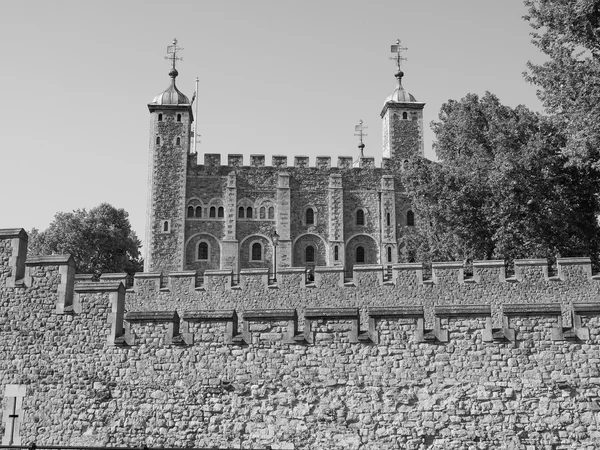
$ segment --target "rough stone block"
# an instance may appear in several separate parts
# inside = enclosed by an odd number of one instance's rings
[[[305,168],[309,167],[309,157],[307,156],[295,156],[294,159],[294,166],[298,168]]]
[[[243,154],[228,154],[228,166],[233,167],[242,167],[243,165]]]

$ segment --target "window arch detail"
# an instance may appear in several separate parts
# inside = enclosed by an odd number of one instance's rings
[[[315,250],[314,246],[310,245],[308,245],[305,250],[305,262],[308,263],[314,263],[315,261]]]
[[[316,221],[315,220],[315,209],[312,207],[308,207],[305,209],[304,220],[306,225],[314,225]]]
[[[263,261],[263,248],[261,243],[255,241],[250,244],[250,261],[253,262],[258,262]]]
[[[406,214],[406,225],[411,227],[415,225],[415,219],[414,214],[412,210],[408,210]]]
[[[210,244],[206,241],[203,240],[198,243],[197,252],[197,258],[195,258],[199,261],[206,261],[210,260]]]
[[[356,263],[361,264],[359,263],[364,263],[366,262],[366,258],[365,249],[363,246],[358,246],[356,249],[355,253],[356,255]]]
[[[362,226],[365,225],[365,214],[363,209],[359,209],[357,210],[356,211],[356,225]]]

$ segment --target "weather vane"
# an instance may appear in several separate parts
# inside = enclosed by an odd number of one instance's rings
[[[359,157],[354,163],[354,167],[360,167],[360,158],[364,158],[364,149],[365,145],[363,142],[363,137],[368,135],[364,132],[369,126],[365,126],[362,119],[361,119],[357,125],[355,125],[355,131],[354,135],[359,136],[360,140],[360,144],[358,146],[360,153]]]
[[[177,53],[182,50],[184,48],[176,46],[178,41],[175,37],[173,40],[173,45],[168,46],[167,49],[167,53],[172,54],[169,56],[165,56],[165,59],[169,59],[172,60],[172,68],[175,69],[176,65],[176,61],[180,60],[182,62],[183,58],[177,56]]]
[[[361,119],[357,125],[355,125],[355,131],[354,135],[360,137],[360,143],[359,147],[365,148],[364,147],[363,140],[363,136],[367,136],[367,133],[363,132],[369,127],[363,124],[363,120]]]
[[[391,60],[395,60],[398,68],[399,72],[401,68],[401,61],[406,61],[407,59],[408,58],[402,56],[402,52],[406,50],[408,50],[408,48],[402,46],[401,43],[400,39],[397,39],[396,43],[392,45],[391,46],[391,52],[396,54],[396,56],[388,58]]]

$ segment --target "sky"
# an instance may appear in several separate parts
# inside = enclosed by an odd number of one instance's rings
[[[487,90],[497,95],[502,103],[513,107],[521,104],[542,112],[535,88],[522,79],[528,61],[541,62],[543,58],[531,42],[529,25],[521,18],[527,11],[520,0],[374,0],[369,2],[350,0],[213,0],[46,1],[21,0],[1,3],[0,38],[4,71],[0,71],[3,105],[0,109],[0,228],[46,229],[56,212],[95,207],[104,201],[129,212],[132,225],[140,240],[144,237],[149,129],[148,103],[169,86],[170,62],[164,59],[166,48],[176,36],[183,60],[178,65],[177,87],[190,98],[199,77],[198,105],[199,163],[205,153],[220,153],[224,162],[228,153],[242,153],[248,165],[250,154],[265,154],[269,165],[272,155],[288,155],[288,164],[293,164],[293,156],[308,155],[313,166],[316,156],[331,156],[334,165],[338,156],[358,156],[358,141],[353,129],[361,118],[367,127],[365,155],[381,160],[381,110],[385,99],[395,86],[395,62],[390,60],[390,47],[399,37],[406,48],[403,85],[419,102],[424,102],[425,156],[433,160],[431,122],[436,120],[442,103],[472,93],[483,95]]]

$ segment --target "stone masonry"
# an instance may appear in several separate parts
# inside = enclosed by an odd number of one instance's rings
[[[559,259],[557,276],[549,276],[545,260],[517,260],[514,277],[507,278],[503,261],[474,262],[474,277],[465,277],[461,263],[434,263],[432,277],[424,279],[422,264],[394,264],[391,278],[385,278],[382,265],[355,266],[351,281],[344,276],[344,267],[316,267],[314,282],[307,282],[303,268],[282,268],[276,284],[269,282],[267,269],[244,269],[236,285],[230,271],[212,270],[197,278],[196,271],[161,274],[137,274],[132,287],[124,289],[125,274],[104,274],[100,283],[76,276],[70,256],[25,257],[27,234],[18,229],[0,231],[0,392],[4,392],[4,412],[0,433],[6,438],[13,428],[6,412],[15,407],[19,418],[12,439],[23,444],[197,446],[331,449],[598,448],[600,408],[600,278],[592,276],[589,258]]]

